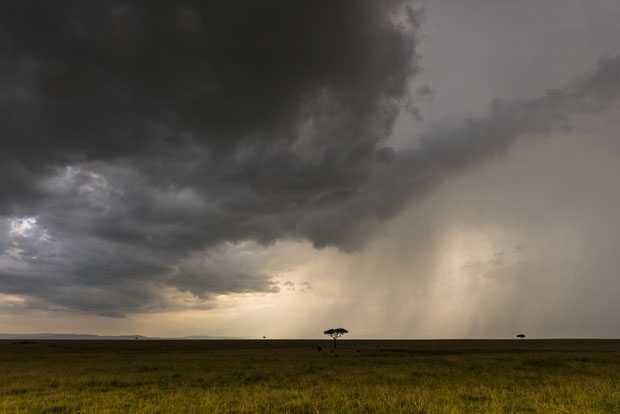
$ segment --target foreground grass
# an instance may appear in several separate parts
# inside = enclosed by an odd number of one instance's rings
[[[479,412],[538,412],[559,413],[620,412],[620,341],[582,340],[516,341],[339,341],[340,347],[334,354],[328,341],[40,341],[22,344],[17,341],[0,341],[0,412],[79,413],[178,413],[280,412],[303,413],[370,412],[442,413]],[[317,352],[316,345],[322,346],[323,352]]]

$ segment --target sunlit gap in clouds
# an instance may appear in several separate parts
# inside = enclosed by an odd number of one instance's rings
[[[24,236],[28,230],[32,229],[37,223],[37,217],[25,217],[21,218],[14,218],[10,220],[10,227],[9,234],[14,235]]]
[[[13,258],[19,259],[23,254],[30,254],[29,259],[37,260],[37,258],[29,248],[32,244],[50,242],[50,236],[48,231],[37,224],[38,219],[35,215],[30,217],[14,217],[8,219],[9,228],[8,232],[9,244],[4,253]],[[0,260],[2,259],[2,255],[0,255]]]

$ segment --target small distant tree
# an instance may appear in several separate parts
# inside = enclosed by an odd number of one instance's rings
[[[521,334],[516,335],[516,337],[522,340],[523,339],[527,336],[526,335],[521,333]]]
[[[332,329],[334,328],[324,331],[324,334],[329,336],[333,338],[334,344],[334,348],[336,348],[336,340],[349,331],[343,328],[338,328]]]

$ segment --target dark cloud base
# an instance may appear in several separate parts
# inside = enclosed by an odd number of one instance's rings
[[[0,131],[3,149],[0,159],[0,292],[28,298],[25,306],[91,312],[112,316],[175,306],[169,292],[188,293],[201,300],[232,292],[277,292],[275,281],[227,252],[242,248],[242,242],[252,241],[267,245],[281,239],[308,240],[316,247],[334,246],[346,252],[359,249],[381,230],[383,222],[399,213],[410,199],[424,194],[448,176],[509,147],[520,136],[547,132],[566,126],[571,114],[603,111],[617,96],[620,85],[620,59],[603,59],[595,70],[564,88],[527,101],[494,101],[488,117],[467,120],[461,128],[431,132],[416,149],[395,151],[386,144],[395,119],[410,98],[407,84],[417,71],[416,30],[421,15],[401,1],[339,0],[321,6],[309,1],[222,2],[218,1],[156,2],[124,1],[90,4],[75,2],[11,1],[3,3],[0,18],[0,88]],[[36,223],[19,222],[24,217],[36,217]]]

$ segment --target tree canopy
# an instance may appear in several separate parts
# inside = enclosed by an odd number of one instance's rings
[[[332,337],[334,341],[334,349],[336,346],[336,340],[349,331],[343,328],[333,328],[325,331],[324,330],[324,334]]]

